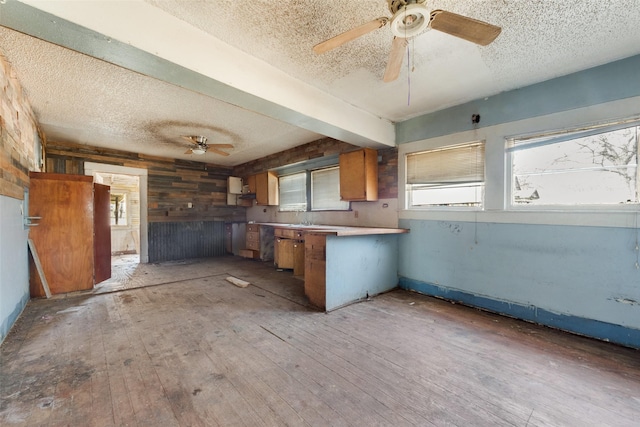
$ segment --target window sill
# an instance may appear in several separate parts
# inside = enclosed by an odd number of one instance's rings
[[[493,210],[464,210],[445,209],[441,210],[400,210],[398,219],[435,221],[462,222],[503,223],[549,225],[576,226],[630,228],[638,228],[640,224],[640,212],[636,210],[621,211],[603,210],[582,211],[570,210],[559,211],[539,210],[507,210],[503,211]]]

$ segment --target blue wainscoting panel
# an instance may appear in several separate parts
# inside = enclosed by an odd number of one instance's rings
[[[399,237],[399,271],[401,287],[432,295],[463,302],[470,305],[586,335],[640,348],[640,271],[635,267],[639,255],[635,248],[639,230],[628,228],[464,222],[419,220],[401,220],[399,225],[412,231]]]

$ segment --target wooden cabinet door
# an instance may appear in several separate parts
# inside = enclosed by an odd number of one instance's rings
[[[93,177],[87,176],[42,173],[30,173],[30,185],[29,216],[41,218],[38,225],[29,229],[29,237],[33,242],[41,262],[43,270],[52,294],[56,294],[88,289],[92,289],[94,284],[94,248],[93,221],[94,215],[93,192]],[[45,296],[37,272],[30,275],[31,296]]]
[[[364,148],[356,151],[340,154],[339,158],[340,178],[340,194],[341,200],[348,201],[374,201],[378,199],[378,190],[377,151],[369,148]]]
[[[96,284],[108,279],[111,277],[111,240],[110,217],[110,186],[95,183],[94,188],[94,271]]]
[[[290,239],[277,238],[275,243],[276,245],[275,250],[275,254],[274,258],[276,266],[283,269],[294,269],[294,245],[295,241]]]
[[[251,176],[247,177],[247,184],[249,191],[249,193],[255,194],[256,192],[256,175],[249,175]]]
[[[278,193],[278,179],[276,174],[272,172],[263,172],[255,175],[256,185],[256,204],[261,205],[278,205],[279,194]]]

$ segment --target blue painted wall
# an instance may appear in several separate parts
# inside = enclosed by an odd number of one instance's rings
[[[398,235],[382,235],[350,236],[340,237],[328,235],[326,239],[326,310],[329,311],[355,301],[387,291],[397,287],[398,281],[398,263]]]
[[[407,120],[396,125],[396,140],[398,144],[445,135],[452,133],[474,129],[470,119],[472,114],[481,114],[481,127],[490,126],[580,108],[631,97],[640,96],[640,55],[628,58],[583,71],[500,94],[484,99],[471,102]]]
[[[400,227],[411,229],[411,233],[400,237],[400,255],[399,266],[401,287],[485,308],[490,310],[600,338],[640,347],[640,270],[636,268],[639,253],[635,250],[637,230],[626,228],[594,227],[409,220],[401,220]]]
[[[21,209],[22,201],[8,197],[0,195],[0,343],[3,341],[12,326],[25,307],[30,297],[29,290],[27,239],[28,239],[28,231],[24,230]]]
[[[399,211],[400,227],[411,229],[410,234],[399,236],[399,271],[401,287],[432,295],[463,302],[470,305],[633,347],[640,348],[640,283],[638,211],[558,211],[554,212],[511,210],[504,200],[510,180],[505,153],[506,137],[562,129],[640,116],[640,55],[578,73],[413,119],[398,125],[400,163],[405,153],[480,139],[486,140],[486,159],[487,177],[485,193],[486,211],[477,213],[456,211]],[[482,119],[478,129],[471,129],[470,114],[480,112]],[[402,165],[400,171],[400,206],[404,195]]]

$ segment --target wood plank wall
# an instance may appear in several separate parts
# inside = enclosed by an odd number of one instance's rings
[[[23,189],[29,186],[29,171],[40,171],[41,169],[38,159],[39,149],[42,138],[32,109],[15,73],[6,58],[0,54],[0,194],[18,199],[23,199]]]
[[[56,142],[49,142],[46,147],[46,168],[48,172],[84,174],[84,161],[147,169],[148,173],[148,254],[151,262],[224,255],[224,221],[246,221],[246,208],[226,205],[227,177],[232,173],[230,168],[196,162],[153,157],[134,153]],[[192,208],[188,208],[188,203],[192,203]]]
[[[47,156],[46,167],[47,172],[80,174],[84,174],[84,161],[147,169],[148,173],[148,223],[218,220],[241,221],[246,218],[244,208],[226,205],[227,177],[231,175],[231,168],[196,162],[154,157],[140,154],[59,142],[48,142],[46,149]],[[193,204],[193,208],[188,208],[188,202]]]
[[[246,179],[250,175],[284,166],[309,160],[355,150],[361,148],[329,137],[319,140],[239,165],[233,168],[233,175]],[[397,168],[398,164],[397,147],[378,149],[378,156],[382,158],[379,164],[378,178],[379,198],[398,198]]]

